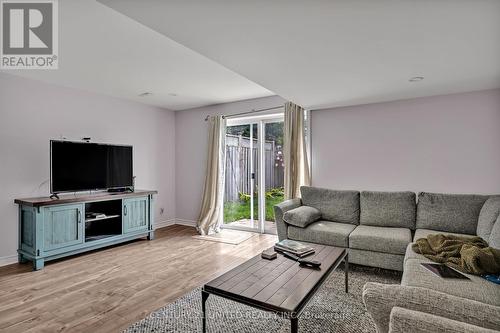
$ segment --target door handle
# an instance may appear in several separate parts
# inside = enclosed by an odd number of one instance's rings
[[[79,208],[77,211],[77,219],[78,225],[81,225],[82,220],[81,217],[81,211]],[[76,230],[77,236],[77,240],[80,240],[80,227],[77,227]]]
[[[127,214],[127,207],[125,204],[124,209],[124,216],[128,215]]]

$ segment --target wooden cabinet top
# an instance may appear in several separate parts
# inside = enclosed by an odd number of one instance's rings
[[[48,197],[20,198],[13,200],[17,204],[27,206],[38,207],[71,203],[82,202],[105,201],[118,199],[138,197],[156,194],[159,193],[155,190],[137,190],[133,192],[120,192],[116,193],[104,192],[99,192],[91,194],[87,193],[83,194],[83,193],[60,195],[60,199],[52,199]]]

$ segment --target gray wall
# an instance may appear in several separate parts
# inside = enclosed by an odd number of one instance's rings
[[[253,109],[257,109],[281,105],[285,102],[281,97],[275,96],[217,105],[175,112],[176,142],[176,151],[175,155],[176,169],[176,210],[177,218],[188,223],[197,220],[201,203],[205,173],[207,153],[208,125],[204,120],[207,115],[224,114],[231,114],[250,111]]]
[[[465,193],[500,193],[500,90],[484,91],[357,106],[315,111],[312,112],[312,185],[338,189],[395,190],[430,191]]]
[[[134,145],[134,173],[137,177],[136,183],[138,188],[155,189],[159,191],[156,202],[156,221],[163,221],[175,218],[175,117],[174,112],[127,101],[68,88],[64,88],[36,81],[0,73],[0,250],[0,263],[16,255],[17,243],[17,207],[13,202],[14,198],[47,195],[49,190],[48,183],[43,183],[49,179],[49,140],[63,135],[69,139],[79,139],[84,136],[90,136],[96,142],[103,142],[129,144]],[[162,206],[166,212],[160,216],[159,211]]]

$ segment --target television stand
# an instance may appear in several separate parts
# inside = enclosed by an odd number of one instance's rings
[[[120,192],[116,193],[100,192],[92,194],[84,193],[72,195],[61,195],[57,200],[47,197],[20,199],[15,199],[15,203],[19,205],[19,232],[18,259],[20,263],[32,260],[34,270],[42,269],[46,261],[93,250],[145,237],[149,240],[154,239],[154,201],[153,197],[158,191],[138,190],[134,192]]]
[[[57,193],[52,193],[54,194],[51,194],[49,198],[55,200],[61,199],[60,198]]]

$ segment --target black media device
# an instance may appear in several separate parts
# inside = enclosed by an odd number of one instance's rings
[[[311,260],[304,258],[299,257],[289,252],[285,251],[281,251],[281,252],[284,256],[296,261],[298,261],[300,265],[312,268],[318,268],[321,266],[321,262],[315,260]]]
[[[50,190],[52,194],[67,192],[73,192],[91,190],[126,191],[133,188],[133,151],[132,146],[68,141],[50,140]]]
[[[443,278],[464,279],[469,279],[468,277],[447,266],[443,264],[429,263],[421,263],[421,265],[433,273]]]
[[[265,259],[272,260],[276,259],[277,257],[277,252],[275,252],[273,248],[269,248],[271,249],[264,250],[261,254],[261,257]]]

